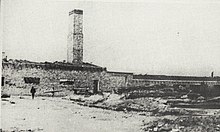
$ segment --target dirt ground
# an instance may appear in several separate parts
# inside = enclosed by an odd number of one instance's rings
[[[33,101],[30,96],[26,96],[22,99],[16,96],[10,98],[9,101],[1,101],[1,126],[3,131],[34,131],[55,132],[59,131],[60,132],[106,132],[135,132],[142,131],[141,128],[143,124],[143,120],[146,121],[151,121],[155,119],[155,117],[150,117],[142,116],[137,113],[133,113],[131,112],[127,113],[115,111],[87,107],[78,105],[66,100],[60,98],[44,97],[36,97]]]

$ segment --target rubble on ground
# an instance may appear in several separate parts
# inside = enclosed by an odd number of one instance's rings
[[[10,95],[9,94],[5,94],[5,93],[1,95],[1,98],[10,98]]]
[[[9,131],[14,132],[41,132],[44,130],[40,128],[32,129],[20,129],[17,127],[11,127],[11,130]],[[0,130],[0,132],[10,132],[7,130]]]
[[[167,101],[161,98],[151,98],[153,97],[147,98],[127,99],[126,99],[124,94],[119,95],[117,94],[111,94],[105,93],[102,95],[94,95],[87,97],[86,97],[82,95],[72,95],[68,98],[72,101],[77,102],[77,104],[85,106],[100,108],[105,109],[113,110],[117,111],[121,111],[128,112],[126,111],[146,112],[150,112],[152,116],[153,115],[159,116],[170,115],[185,115],[194,114],[193,112],[188,110],[176,108],[172,108],[168,105],[167,104],[166,105]]]
[[[144,128],[143,129],[144,131],[153,132],[165,132],[163,131],[172,132],[190,132],[194,131],[207,132],[215,132],[220,131],[220,115],[216,116],[191,116],[179,117],[175,119],[166,119],[168,118],[161,119],[144,124]]]
[[[69,99],[73,101],[82,102],[89,104],[94,104],[98,102],[103,100],[105,98],[101,95],[97,95],[87,96],[89,97],[82,95],[72,95],[68,97],[70,98]]]
[[[130,112],[137,112],[142,113],[139,115],[147,116],[145,115],[152,116],[162,117],[167,116],[178,116],[176,117],[185,116],[201,116],[208,115],[207,111],[203,109],[197,109],[198,108],[207,108],[205,109],[214,108],[220,108],[220,103],[219,101],[220,97],[217,97],[209,99],[197,93],[193,93],[192,90],[184,88],[185,87],[176,88],[160,86],[152,86],[145,88],[137,88],[132,91],[132,89],[125,89],[124,93],[119,90],[118,94],[112,93],[105,93],[93,95],[70,95],[69,99],[80,105],[85,106],[98,108],[112,110],[117,111]],[[175,131],[180,128],[175,128]],[[196,109],[191,109],[195,107]],[[169,130],[171,129],[167,129],[167,132]],[[163,131],[166,131],[164,128]]]

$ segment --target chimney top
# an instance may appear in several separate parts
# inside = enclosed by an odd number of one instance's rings
[[[75,13],[76,14],[83,14],[83,10],[77,9],[72,10],[74,11],[69,12],[69,15],[71,15]]]

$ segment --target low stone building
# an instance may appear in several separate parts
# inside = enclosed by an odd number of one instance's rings
[[[101,67],[88,63],[83,63],[82,65],[78,65],[71,63],[66,63],[58,62],[52,63],[46,62],[42,63],[19,60],[10,60],[8,61],[2,61],[2,92],[13,94],[29,94],[29,89],[33,86],[37,89],[37,93],[42,95],[44,92],[49,91],[54,87],[56,89],[62,90],[65,92],[61,94],[66,94],[70,91],[72,91],[75,89],[85,89],[89,90],[93,92],[104,91],[110,91],[115,88],[122,87],[126,87],[134,74],[130,73],[108,72],[106,68]]]
[[[67,62],[53,62],[55,63],[47,62],[34,62],[23,60],[8,60],[7,57],[3,57],[2,64],[2,80],[1,78],[2,86],[2,92],[12,94],[29,94],[30,89],[33,85],[37,90],[37,94],[44,95],[44,93],[53,89],[58,90],[63,90],[58,95],[65,95],[72,91],[78,89],[82,89],[90,91],[94,93],[101,91],[111,91],[114,89],[130,87],[143,87],[148,86],[152,84],[157,85],[199,85],[205,84],[215,86],[218,90],[220,87],[220,77],[214,77],[212,73],[212,77],[198,77],[176,76],[152,75],[133,75],[133,73],[117,72],[109,71],[108,72],[106,68],[95,65],[88,63],[83,62],[83,10],[74,10],[69,13],[69,27],[67,47]]]
[[[33,86],[37,88],[37,94],[43,94],[47,91],[53,89],[60,89],[65,92],[62,94],[66,94],[70,91],[76,89],[84,89],[93,91],[95,93],[101,90],[104,91],[110,91],[115,88],[122,87],[126,87],[129,81],[132,77],[132,73],[124,73],[108,72],[106,68],[83,62],[83,11],[78,9],[69,12],[69,26],[67,38],[67,63],[59,62],[49,63],[51,62],[33,62],[21,60],[11,60],[7,61],[7,58],[3,59],[2,64],[2,91],[11,94],[28,94],[31,87]]]

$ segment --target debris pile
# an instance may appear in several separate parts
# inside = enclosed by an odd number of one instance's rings
[[[142,87],[133,87],[123,88],[119,88],[119,93],[122,94],[122,93],[126,95],[126,99],[130,99],[147,98],[156,98],[154,99],[160,98],[160,100],[166,100],[167,102],[163,104],[166,104],[172,107],[187,108],[199,108],[216,109],[220,109],[220,97],[214,97],[214,99],[211,95],[209,96],[206,94],[202,92],[201,93],[202,86],[201,86],[197,88],[192,86],[192,87],[175,86],[155,85],[148,85],[150,86]]]
[[[162,85],[152,85],[145,87],[128,87],[130,88],[119,89],[119,93],[125,93],[129,96],[127,96],[128,99],[132,99],[144,97],[152,97],[156,98],[160,97],[165,99],[174,98],[172,99],[180,98],[185,95],[186,96],[191,99],[194,99],[200,96],[200,94],[192,92],[193,91],[189,89],[191,88],[179,87],[170,87]]]
[[[72,95],[66,98],[69,98],[71,101],[82,102],[86,104],[95,104],[99,102],[101,102],[105,99],[104,96],[100,95],[84,96],[86,95]]]
[[[10,131],[13,132],[41,132],[44,130],[42,128],[28,129],[21,129],[17,127],[13,127],[9,128],[12,129]],[[1,130],[0,131],[3,132],[9,132],[9,131]]]
[[[122,111],[126,112],[130,111],[143,112],[148,112],[152,115],[160,116],[169,115],[188,115],[193,113],[184,109],[174,108],[170,108],[169,105],[165,105],[166,101],[160,98],[147,98],[129,99],[125,99],[125,95],[112,94],[108,94],[106,93],[103,95],[94,95],[87,97],[86,97],[82,95],[73,95],[69,97],[70,100],[75,102],[80,105],[86,106],[99,108],[113,110],[118,111]]]
[[[5,93],[1,95],[1,98],[10,98],[10,95],[9,94],[5,94]]]
[[[195,116],[179,117],[175,119],[166,119],[168,118],[161,119],[144,124],[144,128],[143,129],[144,131],[153,132],[165,132],[163,131],[172,132],[190,132],[194,131],[207,132],[215,132],[220,131],[220,115],[216,116]]]
[[[130,111],[142,112],[146,112],[151,115],[159,116],[172,115],[199,115],[205,114],[203,113],[195,111],[197,112],[180,108],[171,108],[168,104],[167,106],[167,101],[161,98],[151,98],[153,97],[147,98],[128,99],[127,100],[125,95],[111,94],[105,93],[102,95],[94,95],[90,96],[76,95],[71,95],[69,98],[70,100],[75,102],[80,105],[99,108],[112,110],[119,111],[129,112]]]

